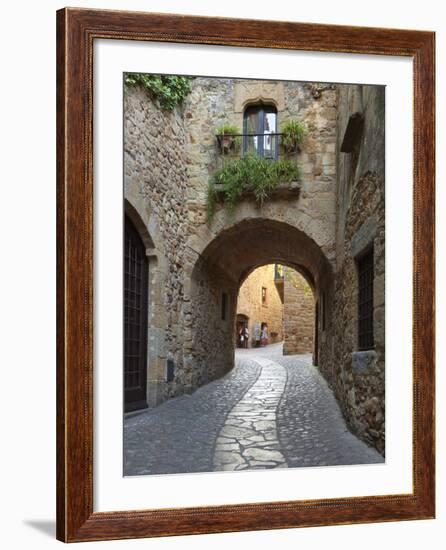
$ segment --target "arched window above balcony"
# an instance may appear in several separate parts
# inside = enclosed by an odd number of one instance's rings
[[[251,154],[273,160],[277,159],[278,151],[277,116],[277,110],[273,105],[252,105],[247,107],[244,112],[244,129],[243,150],[244,154]]]

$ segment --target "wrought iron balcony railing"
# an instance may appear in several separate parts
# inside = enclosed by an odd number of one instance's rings
[[[299,151],[298,146],[293,148],[285,147],[282,142],[282,133],[251,133],[247,134],[232,134],[216,135],[217,143],[223,165],[227,160],[239,158],[245,155],[251,155],[260,157],[272,161],[278,160],[279,158],[288,159],[294,156]]]

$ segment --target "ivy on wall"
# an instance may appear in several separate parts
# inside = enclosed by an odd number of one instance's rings
[[[161,107],[167,110],[173,110],[177,105],[181,103],[191,90],[190,83],[191,77],[164,75],[156,75],[140,73],[125,73],[124,78],[125,85],[133,86],[140,85],[149,92],[151,96],[158,99]]]

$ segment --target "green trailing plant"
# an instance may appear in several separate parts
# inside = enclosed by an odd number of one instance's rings
[[[271,192],[281,183],[297,181],[300,176],[300,169],[295,163],[288,160],[270,161],[263,158],[250,155],[246,155],[241,158],[229,161],[225,166],[213,174],[209,182],[207,202],[208,219],[213,219],[219,194],[221,194],[225,207],[231,212],[237,203],[245,192],[252,192],[260,206],[268,198]]]
[[[296,120],[292,120],[285,123],[281,126],[281,143],[287,151],[295,151],[299,146],[302,142],[307,132],[307,128],[305,124]]]
[[[124,79],[125,84],[132,86],[140,85],[149,92],[151,96],[158,99],[161,107],[167,110],[173,110],[177,105],[181,103],[191,90],[190,83],[191,77],[164,75],[156,75],[140,73],[126,73]]]
[[[219,135],[223,135],[240,134],[240,128],[235,125],[225,123],[220,125],[216,128],[216,134]]]

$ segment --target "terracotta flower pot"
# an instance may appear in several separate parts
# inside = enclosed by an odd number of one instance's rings
[[[235,140],[234,136],[228,135],[222,134],[221,136],[220,134],[219,142],[221,150],[223,153],[228,152],[234,148]]]

